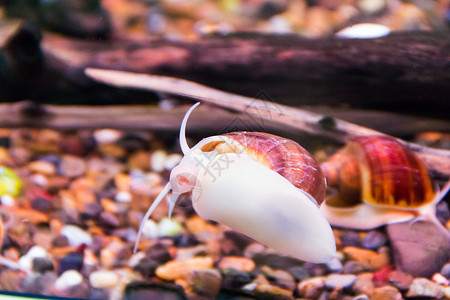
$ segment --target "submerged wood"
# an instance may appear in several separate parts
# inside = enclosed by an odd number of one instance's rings
[[[229,109],[242,112],[259,119],[268,120],[315,135],[320,135],[339,142],[345,143],[358,136],[369,135],[385,135],[384,133],[334,118],[268,101],[238,95],[221,91],[191,81],[162,76],[141,74],[119,71],[95,69],[87,69],[85,74],[101,82],[121,87],[144,89],[173,94],[220,106]],[[446,180],[450,179],[450,151],[446,150],[431,148],[400,140],[420,156],[434,176]]]
[[[195,41],[170,40],[145,37],[116,37],[107,41],[90,41],[73,39],[43,32],[42,39],[33,27],[23,25],[5,40],[3,49],[5,61],[0,63],[0,74],[9,74],[4,78],[0,75],[0,95],[2,100],[16,101],[26,99],[43,102],[81,104],[146,103],[147,99],[141,95],[132,95],[130,91],[122,90],[121,94],[89,80],[81,71],[86,67],[94,67],[170,76],[187,79],[230,92],[252,97],[259,96],[271,97],[280,103],[292,106],[315,105],[325,105],[337,107],[343,104],[355,108],[374,109],[438,117],[447,120],[450,103],[447,99],[450,92],[450,73],[448,69],[450,58],[448,47],[450,40],[448,32],[425,32],[397,33],[378,39],[340,39],[333,37],[318,39],[306,39],[296,35],[267,36],[255,34],[205,37]],[[29,65],[30,57],[40,64]]]

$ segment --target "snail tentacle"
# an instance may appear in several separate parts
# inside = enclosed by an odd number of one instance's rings
[[[197,102],[187,111],[182,121],[182,122],[179,135],[180,145],[182,151],[184,155],[186,155],[190,149],[188,144],[187,143],[186,136],[185,131],[186,133],[186,125],[189,117],[192,112],[200,103],[201,102]]]
[[[143,231],[144,226],[147,219],[148,219],[159,204],[170,191],[171,187],[170,183],[167,183],[166,185],[157,197],[153,202],[149,209],[147,211],[144,217],[141,222],[139,230],[137,235],[136,240],[133,251],[135,253],[137,250],[138,244]]]

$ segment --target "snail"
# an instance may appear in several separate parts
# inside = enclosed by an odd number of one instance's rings
[[[169,218],[178,197],[182,194],[192,192],[192,202],[194,210],[201,218],[221,223],[285,254],[310,262],[321,263],[332,260],[336,253],[336,245],[331,227],[320,211],[319,206],[324,198],[326,190],[325,178],[319,164],[306,150],[294,141],[266,133],[256,132],[235,132],[205,138],[192,148],[188,146],[185,135],[187,121],[191,113],[199,103],[195,103],[187,112],[181,124],[179,140],[184,157],[171,173],[169,182],[153,202],[145,215],[140,227],[134,249],[136,251],[144,223],[156,207],[170,191],[169,204]]]
[[[330,223],[334,226],[365,230],[376,228],[388,224],[423,219],[432,221],[442,227],[435,214],[435,206],[445,195],[450,187],[450,182],[440,191],[433,182],[424,164],[414,152],[397,140],[387,136],[376,135],[358,137],[346,145],[342,150],[331,156],[329,160],[321,165],[327,180],[328,186],[338,189],[338,195],[329,197],[320,208],[322,212]]]

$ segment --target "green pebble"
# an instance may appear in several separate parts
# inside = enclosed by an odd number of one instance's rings
[[[19,195],[22,188],[22,182],[12,170],[6,167],[0,167],[0,196],[7,195],[9,195],[13,197],[17,197]]]

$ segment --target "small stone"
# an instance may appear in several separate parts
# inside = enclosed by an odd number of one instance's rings
[[[448,279],[450,279],[450,263],[446,263],[441,269],[440,273],[445,277]]]
[[[72,178],[79,177],[83,175],[86,171],[87,169],[85,161],[81,158],[71,155],[64,155],[60,163],[59,168],[60,174],[67,177]]]
[[[145,251],[146,257],[147,258],[152,260],[160,264],[163,264],[171,260],[171,256],[166,246],[162,244],[155,244],[150,247]]]
[[[372,268],[368,265],[360,262],[354,261],[349,261],[345,263],[343,267],[343,273],[356,274],[358,274],[363,273],[368,271],[372,271]]]
[[[153,171],[158,172],[158,173],[163,171],[165,168],[165,164],[167,156],[167,153],[163,150],[157,150],[151,154],[150,160],[150,164]]]
[[[183,300],[187,299],[184,291],[182,287],[176,284],[154,283],[135,282],[131,282],[126,286],[122,296],[124,300],[131,300],[150,299],[173,300]]]
[[[307,262],[304,265],[304,267],[308,270],[309,274],[313,277],[323,276],[328,273],[328,271],[326,265],[322,264],[318,264]]]
[[[146,151],[139,151],[132,154],[131,155],[128,160],[128,165],[129,169],[148,170],[149,170],[150,166],[150,154]]]
[[[99,216],[99,220],[100,224],[106,227],[113,228],[119,227],[120,226],[120,222],[119,218],[115,215],[111,213],[107,212],[101,212]]]
[[[389,275],[389,282],[398,289],[403,292],[407,291],[409,288],[414,279],[415,278],[411,275],[407,273],[399,271],[391,271]]]
[[[194,246],[199,244],[199,241],[196,236],[190,233],[186,233],[188,234],[181,234],[177,236],[174,237],[175,246],[178,247],[189,247]]]
[[[369,265],[375,270],[380,270],[387,266],[391,264],[390,257],[390,249],[385,246],[380,248],[377,254],[370,260],[370,264]]]
[[[64,235],[57,235],[52,241],[53,248],[54,247],[65,247],[69,245],[69,243],[68,238]]]
[[[290,273],[283,270],[275,270],[274,273],[275,285],[284,289],[286,289],[292,291],[296,288],[296,283],[293,277]]]
[[[121,191],[116,194],[115,199],[117,202],[128,203],[132,201],[132,196],[130,192],[125,191]]]
[[[61,274],[68,270],[75,270],[80,271],[83,265],[83,255],[77,252],[70,252],[65,256],[58,260],[58,274]]]
[[[344,289],[349,288],[355,284],[356,280],[356,276],[354,275],[340,274],[330,274],[325,280],[325,287],[332,290],[337,288]]]
[[[301,281],[306,279],[310,277],[310,275],[307,269],[303,267],[291,267],[293,268],[289,268],[288,270],[292,275],[295,279],[297,281]]]
[[[100,129],[95,131],[94,130],[93,136],[95,139],[97,143],[113,143],[119,140],[123,135],[124,134],[120,131],[112,129]]]
[[[22,188],[22,182],[18,176],[10,169],[9,168],[0,166],[0,196],[9,195],[13,197],[17,197],[20,193]]]
[[[432,277],[432,281],[435,283],[442,285],[447,285],[449,284],[449,280],[446,279],[443,275],[439,273],[435,273]]]
[[[53,201],[47,198],[42,197],[38,197],[34,199],[33,200],[31,203],[32,208],[38,211],[42,212],[47,213],[51,212],[54,208],[53,203]]]
[[[222,271],[223,278],[222,287],[222,288],[227,289],[235,289],[240,288],[245,285],[251,282],[252,278],[250,274],[240,271],[233,269],[226,269]]]
[[[187,275],[186,279],[189,285],[196,293],[207,296],[212,297],[216,296],[218,294],[221,287],[222,279],[220,272],[214,269],[204,270],[190,271]]]
[[[449,261],[450,255],[450,236],[445,232],[444,228],[437,228],[438,225],[428,221],[418,221],[413,223],[407,222],[386,225],[388,235],[390,240],[396,269],[406,272],[416,277],[430,277],[435,273],[440,271],[443,265]]]
[[[341,273],[343,269],[343,266],[341,262],[338,258],[334,258],[334,259],[327,263],[326,262],[326,266],[330,272],[337,273]]]
[[[162,237],[165,236],[174,236],[178,234],[182,231],[183,228],[180,223],[177,222],[172,219],[164,218],[158,223],[158,236]]]
[[[143,227],[142,228],[142,235],[145,237],[152,239],[154,239],[158,237],[158,227],[155,221],[149,219],[147,220],[146,220]]]
[[[31,270],[32,269],[32,265],[33,259],[38,258],[44,258],[48,256],[48,255],[47,251],[43,248],[39,246],[33,246],[25,255],[20,258],[18,262],[20,266],[21,266],[25,269]]]
[[[83,207],[82,213],[82,217],[90,219],[96,219],[100,214],[102,210],[102,209],[101,205],[97,202],[96,201],[94,202],[89,202],[84,204]]]
[[[80,246],[81,244],[85,244],[89,246],[93,243],[92,238],[90,234],[78,227],[73,225],[64,225],[62,229],[61,230],[61,234],[66,236],[71,246],[76,247]]]
[[[53,236],[49,230],[42,229],[34,233],[32,239],[35,245],[40,246],[47,250],[51,249],[52,241]]]
[[[362,242],[361,237],[359,233],[355,231],[345,231],[342,235],[341,233],[340,239],[342,243],[342,246],[346,247],[349,246],[354,247],[358,247],[358,248],[362,247]]]
[[[158,268],[158,263],[152,260],[146,259],[141,259],[138,263],[133,266],[133,270],[140,273],[145,278],[149,278],[154,277],[156,273],[156,269]]]
[[[52,271],[54,270],[54,266],[52,261],[47,257],[37,257],[32,260],[32,270],[39,273],[43,274],[48,271]]]
[[[325,277],[313,277],[304,280],[299,283],[297,287],[297,290],[300,296],[305,297],[303,298],[313,299],[317,298],[321,293],[323,290],[325,286]]]
[[[450,299],[450,286],[446,286],[445,288],[444,286],[444,293],[445,299]]]
[[[156,270],[156,275],[160,278],[166,280],[173,280],[186,277],[188,272],[194,270],[198,270],[211,269],[213,266],[214,261],[213,261],[212,257],[207,256],[203,257],[196,257],[185,262],[170,261],[163,265],[158,267]]]
[[[167,156],[164,166],[166,170],[170,171],[176,166],[177,166],[183,157],[183,155],[176,153],[175,153]]]
[[[119,282],[119,277],[115,272],[111,271],[103,270],[98,270],[100,271],[95,271],[90,274],[89,277],[89,281],[92,287],[101,289],[108,288],[112,288],[116,286]]]
[[[428,297],[438,299],[442,298],[444,295],[444,287],[429,280],[425,278],[416,278],[412,283],[406,295],[408,297]]]
[[[377,254],[375,251],[360,248],[351,246],[348,246],[343,249],[343,253],[347,256],[350,258],[348,259],[370,265],[371,261]]]
[[[386,0],[359,0],[358,3],[358,8],[365,14],[374,14],[381,11],[382,10],[386,7]]]
[[[238,270],[240,271],[249,273],[253,271],[255,267],[255,265],[254,261],[246,258],[242,257],[227,256],[222,258],[218,265],[219,269],[229,269],[227,268]]]
[[[403,299],[402,295],[395,287],[386,285],[388,286],[378,287],[380,288],[375,288],[371,296],[371,300],[399,300]]]
[[[192,258],[196,256],[203,255],[207,253],[208,253],[208,247],[205,245],[201,244],[196,246],[183,248],[178,248],[176,251],[176,260],[179,261],[185,261]]]
[[[83,282],[83,278],[81,274],[78,271],[74,270],[68,270],[60,275],[56,281],[54,285],[55,289],[60,290],[66,290],[69,288],[79,285]]]
[[[55,175],[56,171],[56,169],[55,165],[49,162],[41,160],[37,160],[30,163],[29,162],[28,168],[33,172],[39,173],[47,176],[51,176]]]
[[[263,254],[266,248],[265,246],[259,243],[254,242],[254,243],[249,244],[245,249],[243,253],[243,256],[251,259],[256,254]]]
[[[354,285],[353,286],[353,290],[355,293],[362,294],[371,295],[373,292],[375,288],[373,281],[373,273],[362,273],[357,275],[356,276],[356,280]]]
[[[380,247],[385,245],[387,241],[387,236],[383,233],[379,231],[375,230],[372,230],[367,233],[363,240],[363,244],[364,248],[372,250],[376,250]]]
[[[450,210],[447,201],[441,201],[436,207],[436,215],[438,219],[442,224],[446,224],[449,221],[450,217]]]

